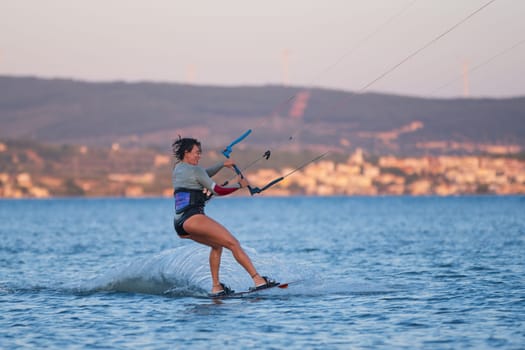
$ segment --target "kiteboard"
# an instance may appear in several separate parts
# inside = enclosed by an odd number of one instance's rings
[[[295,282],[289,282],[287,283],[277,283],[274,285],[265,288],[259,289],[250,289],[243,291],[235,292],[218,296],[209,296],[210,298],[215,299],[236,298],[241,298],[252,294],[261,293],[275,288],[284,289],[288,288],[289,285]]]

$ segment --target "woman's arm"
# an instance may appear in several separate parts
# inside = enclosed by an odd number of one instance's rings
[[[211,177],[212,177],[218,173],[224,166],[224,162],[219,162],[214,165],[208,168],[206,168],[206,172],[210,178]]]
[[[230,194],[236,191],[242,187],[241,183],[236,183],[230,186],[223,186],[217,185],[209,175],[207,171],[200,167],[195,167],[195,175],[197,182],[201,184],[205,188],[217,195],[222,196]]]

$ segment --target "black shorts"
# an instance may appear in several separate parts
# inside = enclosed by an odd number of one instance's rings
[[[174,219],[174,228],[178,235],[181,236],[187,236],[190,234],[184,230],[183,225],[187,219],[194,215],[199,214],[204,214],[204,207],[194,207],[186,210],[183,214],[179,219]]]

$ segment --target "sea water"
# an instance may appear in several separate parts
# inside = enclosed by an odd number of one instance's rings
[[[0,200],[0,348],[109,349],[212,349],[216,348],[261,349],[463,349],[524,349],[525,338],[525,197],[518,197],[309,197],[275,198],[260,196],[213,199],[207,206],[207,213],[230,229],[239,240],[261,273],[283,282],[294,282],[286,289],[275,289],[238,299],[212,300],[205,296],[211,287],[208,264],[209,249],[192,241],[178,239],[172,228],[173,201],[166,199],[92,199]],[[244,290],[251,286],[250,279],[225,249],[221,266],[221,280],[236,290]]]

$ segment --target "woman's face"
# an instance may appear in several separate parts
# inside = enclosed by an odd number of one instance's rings
[[[186,162],[192,165],[198,165],[201,155],[201,151],[199,147],[196,145],[194,145],[191,151],[185,153],[184,160]]]

